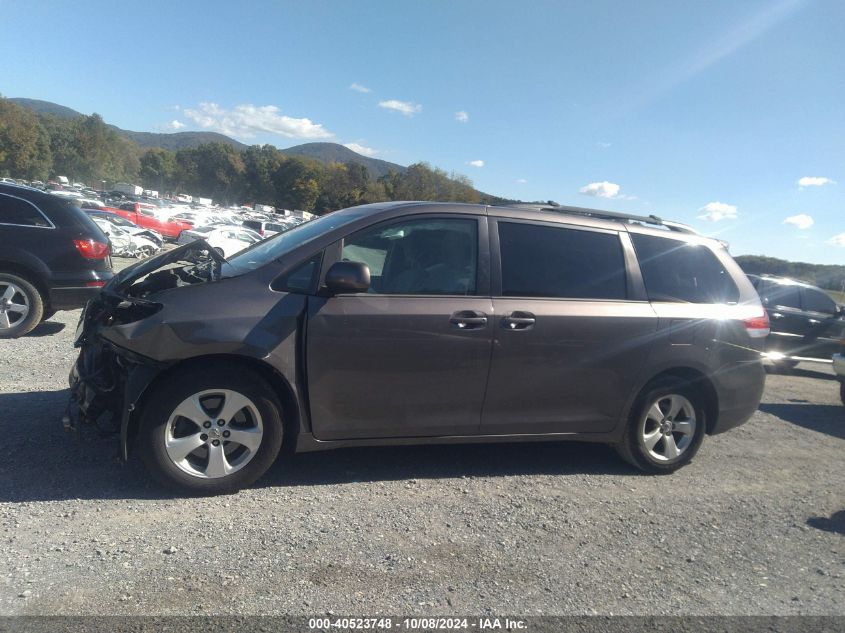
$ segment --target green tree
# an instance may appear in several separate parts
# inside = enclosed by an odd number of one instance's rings
[[[157,190],[162,193],[174,186],[177,169],[176,153],[160,148],[148,149],[139,159],[139,176],[142,184],[145,188]]]
[[[291,157],[284,161],[274,173],[273,178],[276,206],[282,208],[312,211],[319,196],[322,165],[313,160],[296,157]]]
[[[48,134],[34,113],[6,99],[0,98],[0,174],[31,180],[47,178],[52,161]]]

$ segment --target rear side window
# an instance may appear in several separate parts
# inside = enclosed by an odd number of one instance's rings
[[[708,247],[650,235],[632,234],[631,237],[635,247],[647,292],[651,301],[699,303],[736,303],[739,298],[739,291],[729,274],[715,255]]]
[[[44,215],[32,204],[22,199],[16,197],[0,194],[0,224],[6,224],[36,227],[49,227],[50,225]]]
[[[766,282],[761,297],[766,305],[773,307],[777,306],[791,308],[801,310],[801,303],[800,290],[798,286],[794,285]]]
[[[626,275],[622,248],[618,235],[591,231],[522,223],[500,221],[498,223],[502,273],[502,296],[590,299],[626,299]]]
[[[833,315],[836,310],[836,306],[833,300],[826,294],[818,290],[810,288],[802,288],[804,308],[806,310],[829,315]]]

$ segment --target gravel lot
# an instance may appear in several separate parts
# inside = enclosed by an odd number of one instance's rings
[[[59,423],[67,397],[67,373],[75,355],[71,343],[77,312],[60,313],[27,338],[0,342],[0,440],[5,458],[0,465],[0,614],[359,614],[845,614],[845,412],[829,367],[804,364],[792,376],[770,375],[762,407],[748,424],[728,434],[708,438],[694,463],[671,477],[638,475],[603,446],[566,444],[416,447],[350,450],[293,456],[279,462],[256,487],[225,498],[178,499],[149,482],[139,463],[119,464],[115,439],[65,435]]]

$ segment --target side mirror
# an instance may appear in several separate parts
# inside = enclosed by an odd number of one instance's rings
[[[371,282],[370,271],[367,265],[359,262],[342,261],[336,263],[331,266],[326,275],[325,282],[326,286],[330,293],[334,294],[366,292],[369,288]]]

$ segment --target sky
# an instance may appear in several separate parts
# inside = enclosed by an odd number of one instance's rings
[[[845,3],[840,0],[766,0],[679,2],[673,0],[363,1],[135,2],[0,0],[0,95],[53,101],[87,114],[97,111],[107,122],[136,131],[218,130],[248,144],[270,143],[282,148],[312,141],[338,142],[369,155],[405,165],[420,161],[469,176],[477,188],[499,196],[662,216],[730,242],[732,254],[761,254],[798,261],[845,264]]]

